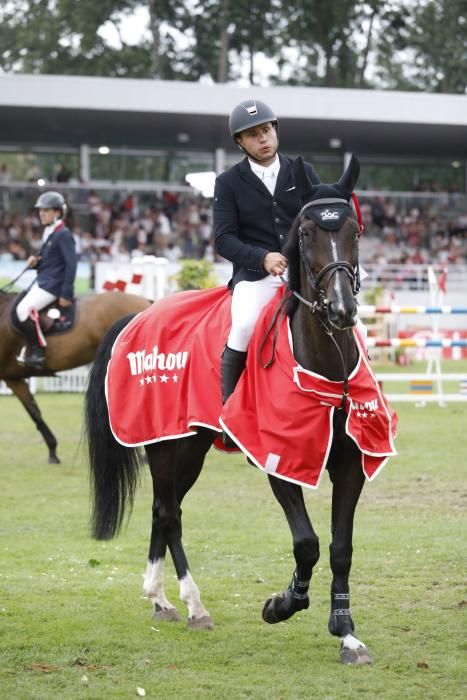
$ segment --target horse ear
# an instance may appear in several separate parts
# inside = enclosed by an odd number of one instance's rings
[[[360,165],[359,161],[353,153],[345,171],[339,180],[337,184],[340,187],[345,190],[349,197],[350,197],[355,187],[356,182],[357,182],[360,170]]]
[[[306,202],[310,200],[314,192],[316,185],[320,184],[319,178],[313,169],[313,172],[312,178],[310,178],[305,168],[305,165],[302,156],[298,156],[293,163],[293,170],[294,180],[298,195],[302,202]]]

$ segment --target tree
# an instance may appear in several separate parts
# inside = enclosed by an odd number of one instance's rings
[[[370,11],[374,16],[382,4],[379,0],[365,3],[352,0],[335,0],[331,2],[324,0],[287,0],[282,7],[282,25],[277,47],[280,57],[279,63],[280,75],[277,82],[300,85],[314,85],[334,87],[353,87],[364,83],[364,76],[370,41],[372,22],[365,37],[362,28]],[[359,45],[357,41],[358,37],[366,38],[366,52],[362,59]],[[289,57],[294,52],[296,57],[293,65]]]
[[[378,46],[378,78],[387,89],[420,90],[435,92],[465,93],[467,86],[467,46],[466,42],[467,22],[467,0],[429,0],[410,9],[399,2],[388,9],[383,16]]]
[[[173,77],[170,62],[176,55],[173,38],[158,27],[160,35],[156,44],[154,26],[150,27],[152,33],[142,34],[140,41],[135,44],[126,43],[121,34],[120,27],[122,18],[133,13],[137,8],[149,5],[153,12],[152,17],[155,25],[155,9],[156,4],[160,23],[174,15],[175,0],[78,0],[17,0],[0,7],[0,68],[7,71],[35,73],[94,75],[137,77],[150,77],[156,74],[162,77],[165,70],[169,78]],[[119,39],[117,46],[111,45],[102,37],[103,26],[112,26]],[[155,51],[159,54],[156,61]]]

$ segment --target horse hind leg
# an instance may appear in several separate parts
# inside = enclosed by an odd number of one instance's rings
[[[155,558],[152,570],[154,577],[154,588],[158,596],[155,602],[155,615],[159,618],[168,616],[175,620],[174,608],[165,597],[161,575],[163,568],[163,556],[168,545],[179,582],[180,598],[188,607],[188,617],[187,624],[190,629],[213,629],[212,618],[201,601],[199,590],[191,574],[182,542],[182,513],[180,505],[184,496],[195,482],[203,465],[204,457],[212,441],[204,432],[198,436],[146,446],[153,482],[154,499],[153,514],[153,532],[152,541],[159,541],[160,556]]]
[[[181,621],[181,617],[178,612],[175,606],[170,603],[165,594],[164,581],[165,556],[160,554],[151,559],[151,552],[148,561],[143,586],[143,590],[145,597],[149,599],[153,605],[153,617],[159,621],[176,622]]]
[[[293,548],[296,566],[292,579],[286,591],[267,599],[263,607],[262,616],[265,622],[272,624],[288,619],[296,613],[309,607],[309,600],[308,591],[313,569],[319,558],[319,541],[308,517],[301,487],[271,476],[269,480],[274,494],[283,509],[293,536]]]

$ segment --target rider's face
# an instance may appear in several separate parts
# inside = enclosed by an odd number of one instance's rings
[[[247,153],[252,160],[264,166],[270,165],[274,160],[277,151],[278,143],[277,132],[272,122],[268,122],[242,131],[237,138],[237,141]]]
[[[49,225],[55,221],[60,215],[60,213],[58,210],[47,208],[39,208],[39,218],[43,226]]]

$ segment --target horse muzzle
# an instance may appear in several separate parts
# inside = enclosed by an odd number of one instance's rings
[[[354,327],[357,322],[357,307],[356,303],[349,305],[347,305],[337,300],[328,302],[328,318],[330,323],[339,330],[345,330]]]

